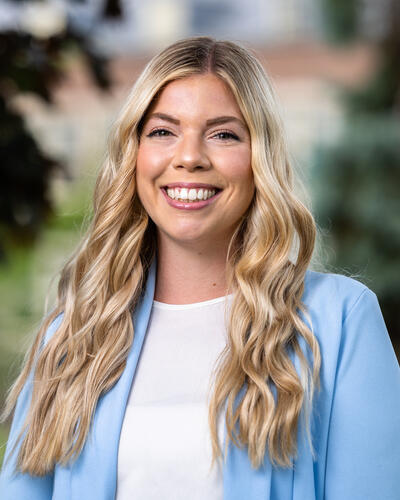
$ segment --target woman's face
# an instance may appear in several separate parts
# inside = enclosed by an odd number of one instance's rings
[[[251,163],[251,150],[250,135],[237,103],[229,87],[212,73],[187,77],[169,83],[163,90],[147,112],[141,133],[137,159],[136,175],[138,194],[145,209],[158,228],[159,237],[170,239],[183,244],[204,243],[214,243],[221,238],[229,240],[240,218],[250,205],[254,192],[254,187]]]

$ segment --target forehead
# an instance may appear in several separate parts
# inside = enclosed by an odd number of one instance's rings
[[[227,111],[243,119],[241,112],[234,95],[228,85],[221,79],[213,74],[204,74],[185,77],[168,83],[153,102],[151,108],[152,111],[166,111],[178,113],[191,113],[214,114],[219,111],[226,113]]]

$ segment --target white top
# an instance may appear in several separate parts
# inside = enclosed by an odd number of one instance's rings
[[[221,468],[216,465],[210,471],[211,449],[208,420],[209,385],[214,365],[226,342],[226,331],[224,319],[225,305],[230,306],[233,294],[193,304],[175,305],[154,301],[144,343],[133,382],[121,431],[118,458],[117,500],[129,500],[136,498],[150,500],[223,500]],[[219,438],[223,446],[223,418],[219,423]]]

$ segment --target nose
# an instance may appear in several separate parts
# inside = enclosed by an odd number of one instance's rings
[[[182,137],[176,147],[175,154],[173,160],[173,167],[177,169],[180,168],[184,168],[189,171],[192,171],[198,169],[208,169],[212,166],[202,141],[202,138],[197,136],[197,134],[189,134]]]

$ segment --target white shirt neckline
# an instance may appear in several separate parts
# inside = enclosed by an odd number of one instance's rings
[[[194,303],[186,304],[170,304],[154,300],[153,301],[153,307],[160,309],[167,310],[185,310],[215,304],[222,302],[228,298],[230,299],[235,294],[231,294],[204,301]]]

